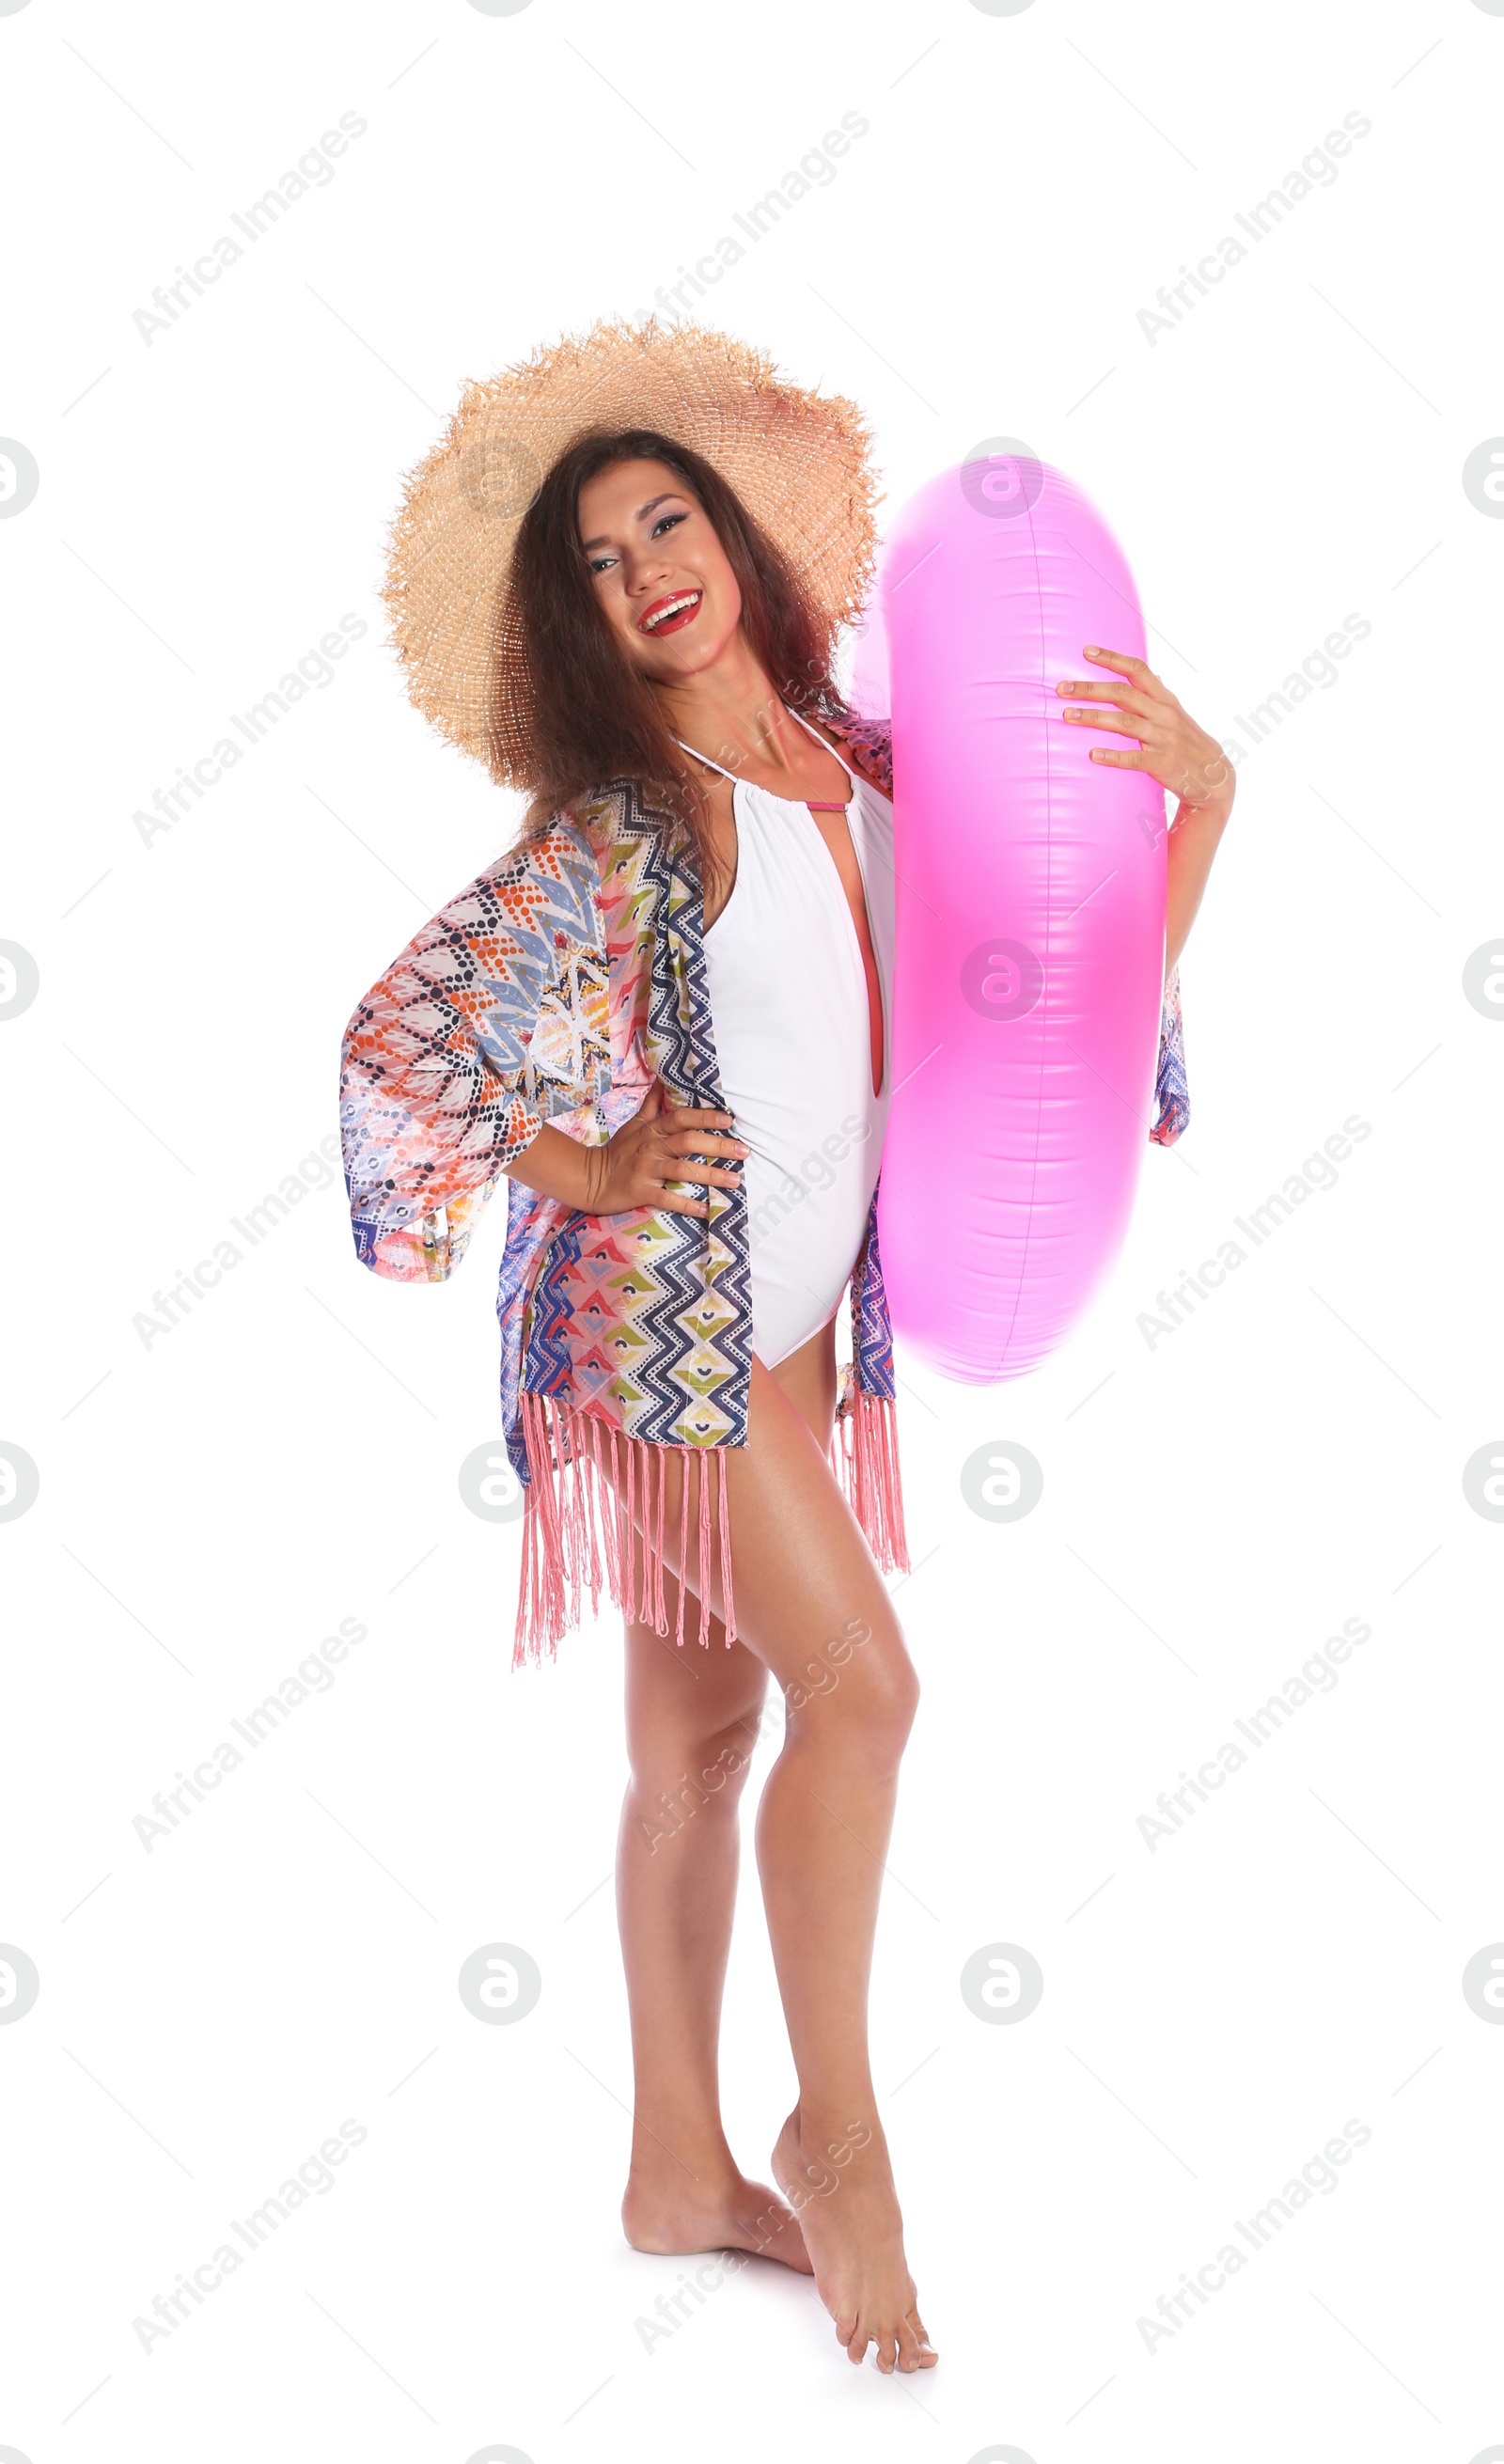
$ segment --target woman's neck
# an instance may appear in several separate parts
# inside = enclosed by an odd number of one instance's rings
[[[739,637],[710,668],[678,685],[654,685],[666,722],[675,737],[736,774],[748,768],[792,773],[808,744],[796,720],[791,718],[764,671]]]

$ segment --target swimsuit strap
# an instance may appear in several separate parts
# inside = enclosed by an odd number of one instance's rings
[[[739,783],[736,776],[694,748],[689,746],[682,739],[674,738],[675,742],[680,744],[681,748],[691,754],[692,758],[718,771],[720,775],[730,780],[733,784]]]
[[[859,776],[835,746],[828,744],[823,737],[796,711],[791,711],[790,715],[811,735],[814,739],[836,758],[855,784],[860,783]],[[817,809],[845,809],[844,806],[822,806]]]
[[[816,729],[796,711],[788,712],[822,748],[832,753],[855,784],[859,783],[857,774],[834,746],[828,745]],[[694,759],[715,770],[733,783],[750,783],[678,737],[673,739]],[[808,809],[816,811],[847,811],[847,803],[813,803],[808,800],[797,800],[805,803]]]

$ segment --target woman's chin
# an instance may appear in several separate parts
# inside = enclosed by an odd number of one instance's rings
[[[680,636],[664,644],[643,668],[650,683],[664,688],[685,684],[714,667],[730,646],[730,637],[721,641],[706,640],[692,641],[687,636]]]

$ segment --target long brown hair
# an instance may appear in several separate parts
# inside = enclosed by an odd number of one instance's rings
[[[742,600],[741,627],[749,647],[787,706],[817,717],[840,718],[849,714],[831,675],[832,634],[781,550],[754,520],[730,484],[697,452],[654,430],[593,431],[573,443],[547,473],[519,526],[512,561],[505,629],[523,666],[530,724],[528,776],[533,794],[521,843],[540,835],[552,816],[597,788],[622,778],[638,782],[661,812],[671,840],[691,842],[707,891],[720,870],[711,843],[708,802],[666,723],[653,688],[623,652],[598,599],[578,537],[578,497],[585,483],[615,462],[642,459],[666,464],[708,516],[735,575]]]

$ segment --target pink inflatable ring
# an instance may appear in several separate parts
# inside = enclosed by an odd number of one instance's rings
[[[894,1328],[937,1372],[978,1385],[1020,1375],[1050,1353],[1078,1321],[1117,1255],[1127,1224],[1153,1107],[1165,956],[1166,839],[1164,792],[1142,773],[1090,761],[1090,747],[1123,740],[1067,724],[1057,681],[1081,674],[1087,644],[1144,655],[1144,627],[1128,565],[1101,517],[1069,478],[1023,452],[990,450],[929,482],[903,510],[883,553],[877,607],[887,649],[895,785],[896,938],[892,1094],[879,1196],[880,1247]]]

